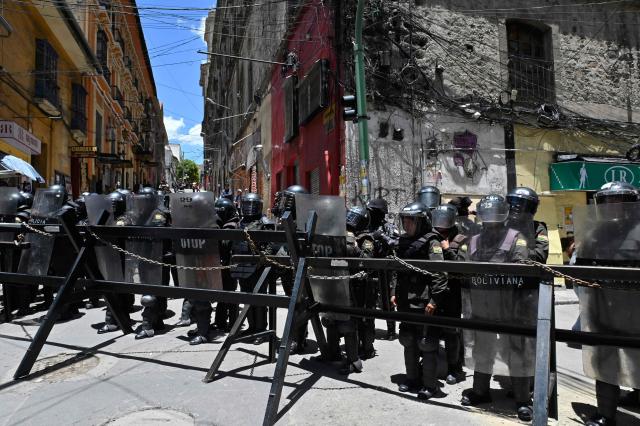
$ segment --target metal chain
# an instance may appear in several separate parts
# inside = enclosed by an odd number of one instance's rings
[[[388,256],[399,263],[403,266],[413,271],[427,276],[433,277],[436,275],[435,274],[412,265],[399,258],[395,255]]]
[[[525,259],[520,261],[520,263],[538,267],[556,277],[562,278],[569,281],[573,282],[578,285],[593,288],[598,288],[602,287],[599,284],[573,277],[558,271],[545,264],[535,261],[529,259]]]
[[[28,223],[24,222],[23,221],[22,225],[29,230],[35,233],[48,237],[55,237],[54,234],[49,233],[38,229],[31,226]]]
[[[164,267],[174,268],[183,270],[202,271],[212,271],[229,269],[238,265],[223,265],[211,267],[183,266],[165,263],[151,259],[146,258],[137,254],[124,249],[117,245],[103,239],[87,228],[87,232],[95,239],[119,252],[137,259],[144,262]]]
[[[277,268],[284,269],[292,271],[296,269],[294,266],[288,265],[283,264],[268,258],[265,253],[260,251],[255,242],[251,238],[250,234],[246,228],[243,229],[245,238],[249,245],[251,252],[255,255],[259,256],[261,262],[259,263],[268,264]]]
[[[329,281],[333,280],[354,279],[363,279],[367,277],[368,277],[368,273],[365,271],[361,271],[359,272],[351,275],[331,276],[309,275],[308,274],[308,278],[320,280],[325,280]]]

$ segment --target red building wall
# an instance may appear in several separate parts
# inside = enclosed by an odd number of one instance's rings
[[[341,114],[337,114],[341,94],[336,83],[337,60],[334,45],[334,12],[329,6],[318,0],[310,0],[301,11],[295,26],[290,34],[287,51],[296,53],[300,64],[296,72],[290,69],[285,74],[279,66],[274,67],[272,78],[272,158],[271,163],[272,177],[271,181],[272,193],[297,183],[311,190],[311,174],[316,168],[319,170],[320,194],[329,195],[338,195],[340,168],[344,161],[344,153],[342,146],[343,124]],[[288,76],[297,75],[299,83],[319,59],[328,59],[330,69],[328,82],[329,94],[329,107],[320,111],[308,122],[298,128],[298,135],[285,143],[285,99],[284,82]],[[296,162],[298,166],[298,182],[295,168]]]

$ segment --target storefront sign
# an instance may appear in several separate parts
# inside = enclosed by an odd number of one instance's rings
[[[0,121],[0,138],[13,147],[30,155],[39,155],[41,152],[41,141],[25,129],[20,126],[16,123],[11,121]]]
[[[640,183],[640,164],[628,163],[596,162],[574,161],[568,161],[566,162],[554,163],[550,165],[549,171],[550,179],[550,189],[553,191],[595,191],[599,190],[601,186],[608,182],[619,181],[626,182],[638,187]]]
[[[71,149],[71,156],[78,158],[95,158],[97,155],[97,146],[72,146]]]

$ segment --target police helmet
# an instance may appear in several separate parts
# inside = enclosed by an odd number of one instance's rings
[[[616,181],[604,184],[601,188],[594,196],[594,200],[596,204],[605,204],[629,202],[635,202],[639,200],[639,194],[637,189],[629,183]]]
[[[127,189],[123,188],[119,188],[115,191],[118,192],[122,194],[126,197],[127,195],[131,194],[131,191]]]
[[[32,207],[33,203],[33,196],[34,195],[29,192],[24,191],[20,191],[19,193],[18,204],[18,210],[24,210],[29,209]]]
[[[477,205],[477,217],[484,223],[502,223],[507,220],[509,213],[509,204],[502,195],[494,194],[490,194],[483,197]]]
[[[65,186],[58,184],[56,184],[49,187],[49,190],[56,192],[61,194],[64,201],[66,201],[68,197],[68,193]]]
[[[379,212],[383,215],[387,215],[388,213],[388,205],[387,201],[382,198],[371,199],[367,204],[367,208],[371,213],[375,212]]]
[[[510,206],[510,215],[515,216],[526,214],[535,215],[539,204],[539,198],[536,192],[532,189],[525,187],[518,187],[508,192],[506,199]]]
[[[432,227],[431,222],[431,215],[428,207],[419,201],[416,201],[407,205],[400,210],[399,215],[405,232],[409,233],[413,236],[422,234],[430,231]],[[410,232],[405,228],[405,219],[411,219],[417,226],[414,231]]]
[[[263,201],[261,197],[257,194],[253,193],[249,193],[242,196],[240,202],[240,210],[243,217],[248,218],[257,218],[261,217],[262,213],[263,205]]]
[[[363,207],[359,206],[355,206],[347,210],[346,219],[346,225],[348,230],[354,232],[360,232],[368,228],[369,222],[369,213],[367,209]]]
[[[418,192],[416,198],[420,202],[430,209],[434,208],[441,204],[441,196],[440,191],[437,187],[433,186],[423,186]]]
[[[155,190],[151,187],[147,186],[143,187],[141,186],[138,191],[138,194],[156,194],[156,190]]]
[[[450,204],[444,204],[435,208],[431,211],[432,219],[432,227],[440,229],[449,229],[455,226],[457,211],[456,207]]]
[[[295,194],[308,194],[307,189],[300,185],[292,185],[285,190],[281,192],[280,200],[278,209],[280,214],[281,215],[288,211],[293,215],[293,218],[295,218],[296,207],[295,206]]]
[[[118,217],[125,213],[126,209],[126,197],[121,191],[115,191],[107,195],[107,199],[111,202],[112,206],[112,210],[114,218]]]
[[[220,197],[222,198],[217,199],[215,203],[216,213],[223,223],[227,223],[228,222],[237,216],[237,212],[234,203],[225,197]]]

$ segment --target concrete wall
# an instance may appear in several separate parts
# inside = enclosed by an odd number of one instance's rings
[[[370,139],[370,174],[372,197],[384,196],[389,203],[390,210],[395,212],[414,199],[415,194],[422,185],[435,185],[445,194],[461,194],[480,196],[491,192],[503,194],[506,190],[506,171],[504,149],[504,127],[473,120],[465,120],[455,116],[436,114],[429,114],[422,120],[415,120],[412,127],[411,116],[407,112],[400,109],[391,109],[387,112],[373,111],[369,113],[371,118],[368,123]],[[347,124],[347,200],[350,205],[356,203],[358,194],[358,143],[357,130],[353,124]],[[454,164],[453,138],[455,133],[469,131],[477,136],[478,150],[471,155],[463,154],[466,159],[470,157],[476,171],[467,175],[465,168]],[[395,142],[392,137],[394,127],[404,129],[404,140]],[[389,134],[385,137],[379,137],[379,125],[384,122],[389,122]]]

